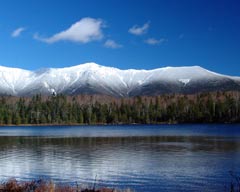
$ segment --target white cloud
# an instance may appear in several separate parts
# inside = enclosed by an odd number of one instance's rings
[[[122,46],[122,45],[117,43],[113,40],[109,40],[111,39],[107,40],[104,44],[105,47],[110,48],[116,49],[117,48],[121,48]]]
[[[96,19],[88,17],[86,17],[73,24],[67,29],[58,33],[57,33],[50,37],[46,38],[42,37],[37,34],[34,35],[34,38],[41,41],[48,43],[54,43],[60,41],[70,41],[74,42],[87,43],[91,41],[98,40],[102,39],[103,36],[102,29],[104,27],[103,22],[101,19]]]
[[[20,27],[16,29],[12,32],[11,36],[15,38],[16,37],[20,36],[22,32],[26,30],[24,27]]]
[[[147,31],[150,26],[149,22],[147,23],[146,23],[141,27],[137,25],[135,25],[128,30],[129,33],[136,35],[142,35],[146,33],[147,33]]]
[[[168,39],[162,38],[158,40],[159,39],[152,38],[150,38],[144,41],[146,44],[152,45],[155,45],[164,43],[168,41]]]

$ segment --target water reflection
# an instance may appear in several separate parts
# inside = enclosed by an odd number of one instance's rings
[[[229,170],[240,171],[240,142],[238,138],[234,137],[192,136],[151,136],[129,137],[68,137],[64,138],[46,137],[18,137],[2,136],[0,139],[0,181],[12,177],[16,177],[20,179],[32,179],[41,176],[46,177],[63,182],[68,182],[77,181],[81,183],[92,183],[97,175],[99,185],[115,186],[120,187],[130,187],[140,191],[153,191],[168,190],[189,191],[202,191],[206,189],[209,191],[216,191],[223,190],[223,184],[228,182],[227,178]]]
[[[147,137],[143,136],[139,137],[67,137],[63,138],[47,137],[31,137],[5,136],[0,138],[0,147],[1,151],[8,150],[16,148],[30,149],[34,151],[36,147],[37,148],[47,146],[52,148],[57,147],[64,148],[71,147],[71,150],[75,149],[87,150],[91,150],[98,149],[102,151],[107,151],[111,148],[117,147],[121,146],[126,148],[135,150],[138,148],[130,148],[134,146],[137,147],[141,146],[141,151],[145,150],[149,152],[149,150],[158,152],[165,151],[178,151],[178,152],[186,150],[191,151],[212,151],[216,152],[233,151],[239,151],[240,143],[240,137],[239,139],[228,137],[214,137],[192,136],[151,136]]]

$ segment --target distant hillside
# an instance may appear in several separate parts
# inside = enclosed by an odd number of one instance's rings
[[[240,92],[215,92],[213,93],[205,93],[189,95],[176,94],[172,94],[157,96],[141,96],[129,98],[117,98],[108,96],[92,95],[64,96],[65,95],[49,96],[44,96],[38,95],[31,97],[16,97],[4,96],[0,97],[0,124],[5,125],[36,124],[59,124],[63,125],[70,124],[145,124],[172,123],[240,123]]]

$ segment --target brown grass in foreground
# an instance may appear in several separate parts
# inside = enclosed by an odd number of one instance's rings
[[[1,184],[0,185],[0,192],[130,192],[130,190],[119,190],[111,188],[95,188],[95,184],[92,188],[84,188],[80,186],[76,185],[74,186],[68,185],[56,184],[52,182],[47,182],[43,180],[34,180],[30,182],[20,182],[14,179],[12,179],[8,181]]]

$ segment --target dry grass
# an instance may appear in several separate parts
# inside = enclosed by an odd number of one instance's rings
[[[130,192],[130,190],[126,190],[122,191],[110,188],[103,188],[95,189],[95,187],[91,188],[83,188],[77,185],[73,186],[69,185],[64,185],[56,184],[50,181],[50,182],[42,180],[34,180],[30,182],[20,182],[14,179],[12,179],[8,181],[1,184],[0,185],[0,192]]]

